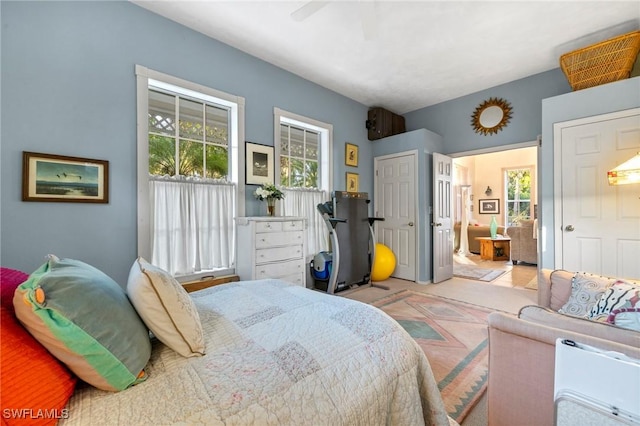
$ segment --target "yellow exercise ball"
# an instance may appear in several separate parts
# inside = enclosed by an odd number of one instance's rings
[[[396,259],[394,254],[388,246],[377,242],[375,249],[375,256],[371,273],[371,281],[383,281],[390,277],[394,270],[396,265]]]

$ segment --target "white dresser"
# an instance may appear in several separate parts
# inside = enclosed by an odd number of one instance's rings
[[[305,219],[301,217],[240,217],[236,218],[238,240],[237,241],[236,272],[242,280],[248,280],[268,278],[278,278],[304,287],[306,274],[305,253]]]

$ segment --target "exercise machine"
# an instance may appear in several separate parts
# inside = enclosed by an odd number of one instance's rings
[[[318,205],[317,209],[322,216],[330,235],[331,252],[319,252],[310,263],[311,273],[314,280],[314,288],[332,294],[346,290],[371,285],[371,273],[372,263],[375,256],[375,240],[373,224],[382,218],[369,217],[368,212],[369,199],[367,193],[359,192],[333,191],[332,200]]]

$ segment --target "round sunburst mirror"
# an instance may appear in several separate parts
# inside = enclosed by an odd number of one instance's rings
[[[495,134],[504,128],[511,119],[512,109],[509,103],[505,100],[501,98],[490,98],[482,103],[477,107],[472,115],[471,123],[476,133],[481,133],[485,135]]]

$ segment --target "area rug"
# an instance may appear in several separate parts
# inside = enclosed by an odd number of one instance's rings
[[[454,264],[453,268],[453,272],[454,276],[464,278],[471,279],[488,282],[492,281],[508,271],[496,269],[480,268],[472,265],[468,265]]]
[[[487,318],[491,310],[443,298],[405,290],[372,303],[394,318],[416,341],[425,353],[430,363],[448,413],[453,418],[460,423],[481,397],[487,386],[488,364],[488,341]]]

